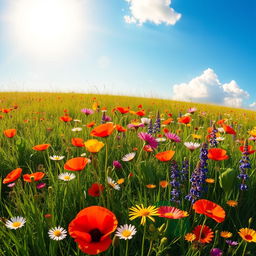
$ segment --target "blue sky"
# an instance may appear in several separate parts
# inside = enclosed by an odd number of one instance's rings
[[[0,8],[0,90],[49,91],[107,92],[117,94],[128,94],[142,96],[154,96],[189,101],[217,103],[237,107],[256,107],[256,96],[254,88],[256,80],[256,33],[255,29],[256,21],[256,4],[254,0],[238,1],[217,0],[213,1],[199,0],[195,1],[175,0],[166,6],[167,0],[65,0],[67,9],[79,10],[77,17],[82,28],[78,34],[72,34],[72,28],[66,40],[75,39],[68,44],[63,41],[55,41],[53,47],[49,44],[47,50],[43,44],[36,48],[38,41],[34,42],[33,28],[28,34],[26,24],[21,26],[12,3],[14,0],[1,0]],[[41,38],[53,35],[46,32],[51,30],[51,26],[40,36],[41,30],[46,23],[47,11],[55,6],[49,5],[40,19],[35,20],[35,26],[39,21],[36,33]],[[23,3],[20,12],[26,14],[32,0],[17,0]],[[78,8],[69,8],[72,2],[77,2]],[[15,25],[23,36],[15,35]],[[61,4],[61,0],[50,0],[56,1],[56,5]],[[54,54],[63,48],[60,55]],[[72,24],[77,27],[78,23]],[[125,16],[130,18],[125,20]]]

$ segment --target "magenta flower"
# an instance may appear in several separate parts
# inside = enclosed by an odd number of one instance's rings
[[[87,109],[85,108],[80,111],[86,115],[90,115],[94,113],[95,112],[91,109]]]
[[[116,167],[114,168],[118,169],[122,168],[122,166],[120,162],[116,160],[114,161],[113,162],[113,167]]]
[[[142,123],[130,123],[132,124],[128,124],[127,126],[128,128],[132,128],[139,129],[137,128],[142,127],[146,126]]]
[[[222,256],[223,254],[223,253],[220,249],[216,248],[212,248],[214,249],[211,249],[210,254],[210,256]]]
[[[197,108],[193,107],[188,109],[188,113],[191,113],[192,114],[197,111]]]
[[[37,184],[36,188],[37,186],[37,189],[41,189],[45,187],[46,185],[46,183],[41,183]]]
[[[153,136],[149,134],[144,132],[140,132],[139,134],[138,132],[138,137],[148,143],[149,146],[150,144],[151,148],[156,149],[158,145],[158,142],[157,141]]]
[[[177,135],[173,133],[167,132],[169,133],[165,133],[165,136],[173,142],[181,142],[181,138]]]

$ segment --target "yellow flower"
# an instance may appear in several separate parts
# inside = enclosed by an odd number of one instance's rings
[[[156,185],[152,184],[147,184],[146,187],[152,189],[156,187]]]
[[[253,128],[253,129],[248,132],[251,136],[256,137],[256,127]]]
[[[124,181],[124,178],[119,179],[117,180],[117,184],[119,184],[119,185],[124,183],[125,179]]]
[[[228,238],[232,237],[233,234],[230,232],[226,231],[222,231],[220,234],[220,236],[224,238]]]
[[[225,203],[227,204],[231,207],[236,207],[238,204],[238,202],[233,200],[230,200]]]
[[[211,178],[207,178],[205,181],[210,184],[216,183],[215,182],[215,180]]]
[[[192,233],[187,233],[184,238],[185,238],[185,240],[189,242],[193,242],[196,238],[196,235]]]
[[[92,153],[96,153],[100,151],[104,145],[104,143],[95,139],[91,139],[89,140],[88,140],[84,143],[85,147],[88,151]]]
[[[243,240],[247,242],[255,242],[256,244],[256,231],[252,229],[248,228],[241,228],[238,233]]]
[[[136,205],[136,207],[132,207],[128,209],[130,210],[129,212],[130,220],[133,220],[137,218],[141,217],[141,225],[145,225],[146,221],[146,218],[148,218],[154,222],[155,222],[155,219],[151,216],[159,216],[158,209],[157,207],[153,206],[149,206],[146,208],[145,208],[142,203],[141,205]]]
[[[197,139],[199,140],[203,137],[200,135],[196,134],[192,134],[193,139]]]

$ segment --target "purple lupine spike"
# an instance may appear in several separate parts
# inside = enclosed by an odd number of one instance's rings
[[[153,134],[160,132],[161,125],[161,121],[159,111],[157,113],[157,117],[153,127]]]
[[[169,183],[172,185],[171,196],[172,194],[171,201],[175,202],[179,204],[180,202],[180,174],[177,163],[174,161],[171,162],[170,171],[170,178],[171,182]]]
[[[248,189],[248,184],[247,186],[246,182],[249,177],[247,173],[247,170],[251,168],[250,160],[248,154],[249,156],[248,141],[246,140],[244,145],[242,155],[243,155],[240,161],[239,160],[240,166],[239,165],[240,174],[236,177],[240,179],[241,179],[240,190],[242,190],[243,191]]]
[[[181,177],[180,175],[181,183],[183,183],[185,181],[187,181],[188,177],[189,161],[187,159],[183,159],[185,160],[182,162]]]
[[[152,120],[151,118],[148,126],[148,130],[147,133],[152,135],[153,133],[153,127]]]
[[[212,147],[216,147],[217,146],[216,135],[216,134],[218,131],[215,126],[215,124],[213,124],[211,133],[210,134],[210,146]]]

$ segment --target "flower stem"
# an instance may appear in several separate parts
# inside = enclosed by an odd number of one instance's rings
[[[144,228],[142,242],[141,256],[144,256],[144,245],[145,241],[146,227],[146,223],[144,224]]]

